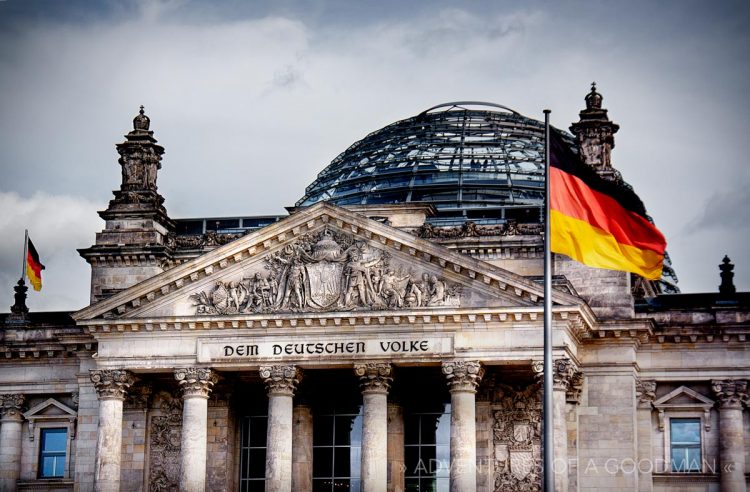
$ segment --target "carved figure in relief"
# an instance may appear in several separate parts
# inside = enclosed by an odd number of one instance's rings
[[[351,236],[326,229],[314,235],[304,236],[265,258],[264,263],[268,274],[258,271],[247,272],[238,280],[219,280],[210,291],[191,294],[190,299],[194,301],[197,314],[211,315],[216,314],[255,313],[279,311],[286,312],[368,309],[375,310],[407,307],[459,306],[461,288],[459,284],[449,283],[437,275],[424,273],[419,276],[410,271],[405,273],[405,264],[392,264],[388,253],[365,242],[354,242]]]

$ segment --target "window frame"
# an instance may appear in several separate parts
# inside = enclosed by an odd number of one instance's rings
[[[669,472],[683,474],[702,473],[704,469],[705,455],[705,439],[702,420],[701,416],[695,417],[684,415],[677,416],[669,416],[668,430],[664,432],[668,438],[668,450],[667,450],[669,461],[664,465],[669,467]],[[671,434],[672,430],[672,426],[674,421],[687,421],[696,422],[699,427],[699,440],[697,447],[700,452],[700,459],[698,469],[691,469],[683,470],[675,469],[672,462],[672,455],[674,444]],[[679,444],[686,447],[689,445],[683,443],[684,444]]]
[[[39,450],[37,458],[37,479],[64,479],[67,471],[67,460],[70,450],[70,443],[68,437],[69,433],[67,427],[47,426],[40,426],[39,433]],[[45,442],[45,434],[50,431],[62,431],[65,435],[65,440],[66,444],[64,451],[49,451],[45,452],[44,446]],[[57,475],[43,476],[44,471],[43,460],[48,457],[53,457],[57,458],[62,457],[62,465],[63,469],[61,475]],[[56,465],[60,460],[55,460]]]
[[[28,421],[29,433],[28,437],[33,443],[33,457],[31,474],[36,480],[47,481],[57,481],[68,480],[72,478],[71,470],[72,448],[76,435],[76,428],[77,412],[51,397],[45,401],[33,407],[24,413],[24,418]],[[42,429],[66,429],[66,444],[63,477],[42,477],[40,465],[41,461],[41,439]],[[54,414],[45,414],[46,410],[55,406],[58,412]]]

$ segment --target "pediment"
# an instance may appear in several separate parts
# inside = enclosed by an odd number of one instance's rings
[[[373,311],[441,311],[480,307],[527,307],[542,304],[543,286],[515,274],[327,203],[319,203],[272,225],[254,232],[81,310],[72,316],[77,320],[182,317],[235,317],[247,315]],[[579,298],[562,292],[553,292],[553,304],[576,305],[583,303]]]
[[[28,420],[42,419],[73,418],[77,417],[77,412],[69,407],[52,398],[50,398],[45,401],[34,406],[24,413],[24,417]]]
[[[712,407],[715,402],[708,398],[685,386],[680,387],[661,397],[653,402],[654,408],[693,408]]]

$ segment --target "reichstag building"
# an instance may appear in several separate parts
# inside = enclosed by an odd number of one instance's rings
[[[11,311],[0,316],[0,490],[151,491],[438,491],[540,491],[543,316],[544,124],[492,103],[458,102],[439,105],[375,131],[354,143],[323,169],[284,216],[172,218],[156,185],[163,153],[142,107],[131,130],[116,147],[123,178],[102,216],[106,225],[79,254],[91,267],[90,306],[76,312],[28,312],[25,285],[19,282]],[[628,273],[590,268],[555,255],[553,283],[555,490],[562,491],[746,491],[750,464],[750,420],[747,382],[750,378],[750,294],[735,292],[731,261],[727,257],[716,271],[716,292],[683,295],[668,260],[661,280],[650,281]],[[618,125],[611,120],[594,86],[579,116],[565,134],[566,143],[603,177],[628,187],[611,160]],[[722,251],[705,261],[720,264]]]

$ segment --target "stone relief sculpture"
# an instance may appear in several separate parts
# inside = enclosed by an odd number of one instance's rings
[[[534,383],[519,389],[504,385],[497,385],[492,404],[493,420],[493,439],[495,464],[494,481],[495,492],[507,491],[534,492],[541,490],[542,465],[541,460],[541,395],[538,384]]]
[[[218,280],[212,289],[194,294],[190,297],[196,307],[196,314],[214,315],[219,314],[348,310],[382,310],[386,309],[449,306],[459,306],[462,286],[448,282],[434,274],[418,274],[403,265],[396,265],[386,252],[345,234],[326,229],[319,233],[304,237],[297,242],[289,245],[265,259],[264,271],[255,271],[234,281]]]
[[[505,223],[494,225],[479,225],[472,221],[467,221],[460,226],[446,227],[436,227],[429,223],[424,224],[414,233],[419,237],[426,238],[449,239],[475,237],[498,236],[535,235],[541,234],[543,230],[541,224],[533,223],[518,223],[516,220],[510,219]]]
[[[149,487],[150,492],[177,492],[179,482],[182,421],[182,397],[165,391],[160,391],[154,398],[154,410],[160,415],[153,415],[150,420]]]

